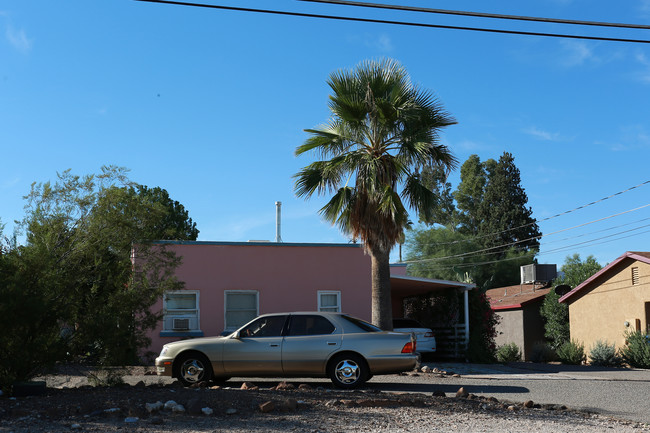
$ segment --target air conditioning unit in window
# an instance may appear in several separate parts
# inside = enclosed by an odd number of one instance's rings
[[[172,329],[175,330],[189,330],[190,328],[190,318],[173,318],[172,323]]]

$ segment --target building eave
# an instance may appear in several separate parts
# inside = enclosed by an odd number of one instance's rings
[[[590,286],[590,284],[601,276],[608,272],[624,260],[630,259],[650,264],[650,258],[637,252],[630,252],[628,251],[604,267],[582,283],[577,286],[572,290],[560,298],[558,302],[562,303],[566,302]]]

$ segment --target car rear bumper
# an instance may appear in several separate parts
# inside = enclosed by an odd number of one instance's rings
[[[417,357],[414,353],[413,355],[394,355],[378,356],[367,359],[371,373],[374,375],[379,374],[390,374],[403,372],[412,370],[415,368],[417,361]]]

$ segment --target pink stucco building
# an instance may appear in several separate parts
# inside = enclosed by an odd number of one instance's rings
[[[157,354],[164,343],[184,338],[218,335],[225,331],[235,330],[258,315],[275,312],[304,311],[334,311],[343,312],[367,320],[371,319],[371,261],[360,244],[308,244],[260,242],[221,242],[169,241],[160,243],[183,259],[176,271],[177,278],[185,283],[184,290],[167,293],[153,308],[164,313],[163,319],[150,335],[152,342],[149,350]],[[466,292],[474,286],[460,283],[406,277],[406,266],[394,266],[391,272],[393,317],[402,317],[402,301],[404,297],[439,289],[454,287]]]

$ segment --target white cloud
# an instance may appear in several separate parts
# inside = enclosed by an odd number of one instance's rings
[[[522,131],[525,133],[546,141],[560,141],[561,137],[559,133],[554,133],[538,129],[538,128],[533,126]]]
[[[14,29],[10,24],[6,30],[5,34],[7,39],[14,48],[23,53],[28,53],[31,49],[33,44],[32,40],[28,38],[24,30],[21,29],[19,30]]]
[[[13,178],[15,179],[10,179],[3,182],[0,186],[1,189],[10,189],[16,185],[20,182],[20,178]]]
[[[594,52],[590,45],[583,41],[563,40],[562,39],[561,44],[565,52],[565,56],[561,59],[564,66],[571,67],[582,65],[588,61],[599,61],[599,58],[595,56]]]
[[[636,56],[636,60],[643,66],[642,70],[637,73],[637,76],[640,81],[650,84],[650,59],[648,59],[644,53],[638,53]]]
[[[612,151],[620,152],[627,151],[636,151],[640,149],[646,149],[650,148],[650,132],[646,129],[645,125],[628,125],[622,129],[620,138],[615,142],[607,144]],[[601,141],[596,144],[603,144]]]
[[[358,45],[362,45],[365,47],[381,53],[387,53],[393,51],[394,47],[391,39],[388,35],[384,34],[379,35],[366,33],[362,35],[354,35],[349,38],[350,42]]]
[[[650,0],[641,0],[639,9],[646,17],[648,13],[649,15],[650,13]]]

